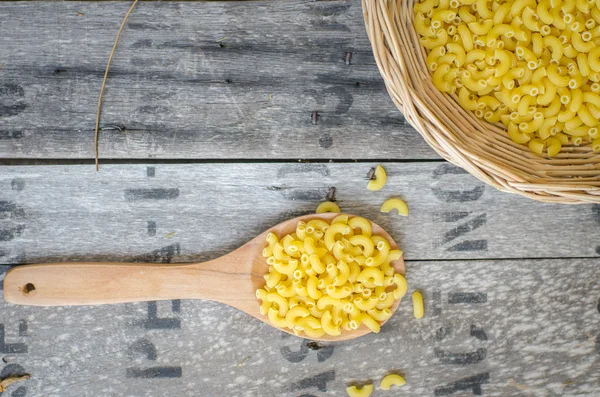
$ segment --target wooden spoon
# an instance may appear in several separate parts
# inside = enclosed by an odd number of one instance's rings
[[[338,213],[306,215],[280,223],[229,254],[208,262],[188,264],[103,263],[59,263],[26,265],[13,268],[7,273],[4,282],[4,298],[7,303],[41,306],[90,305],[145,301],[184,299],[202,299],[220,302],[241,310],[256,318],[269,324],[267,317],[260,314],[258,301],[255,295],[255,290],[265,285],[263,275],[268,272],[268,266],[262,254],[267,233],[272,232],[280,237],[294,232],[299,221],[307,222],[314,219],[332,220]],[[344,331],[338,337],[324,336],[317,340],[336,341],[352,339],[366,334],[371,331],[363,325],[356,330]],[[393,250],[398,246],[385,230],[373,223],[373,234],[387,238]],[[396,272],[405,273],[404,261],[400,259],[392,263]],[[393,313],[400,304],[397,300],[390,309]],[[293,331],[283,329],[289,333]]]

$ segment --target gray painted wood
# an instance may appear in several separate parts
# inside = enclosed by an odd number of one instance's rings
[[[102,158],[160,158],[201,159],[245,158],[428,159],[438,157],[406,122],[389,98],[375,64],[365,30],[359,0],[315,2],[304,0],[278,2],[140,2],[128,21],[113,62],[105,94],[100,151]],[[93,137],[97,100],[106,62],[120,23],[129,6],[129,2],[0,2],[0,19],[2,23],[0,70],[0,158],[91,158],[93,154]],[[315,110],[319,115],[314,126],[311,115]],[[347,65],[345,53],[353,53]]]
[[[600,315],[598,311],[600,259],[528,260],[433,262],[407,262],[409,289],[423,289],[426,306],[425,318],[418,321],[412,318],[410,300],[405,300],[381,333],[313,350],[299,339],[288,336],[231,308],[208,302],[192,301],[128,304],[100,307],[46,308],[20,307],[0,303],[0,321],[5,331],[2,357],[9,363],[0,369],[6,374],[20,370],[33,375],[29,381],[11,386],[8,396],[81,397],[112,396],[149,397],[176,396],[345,396],[345,388],[348,383],[371,380],[377,383],[388,371],[398,371],[405,376],[408,385],[394,392],[376,391],[372,396],[471,396],[473,389],[461,390],[459,386],[471,383],[481,388],[480,396],[514,397],[597,396],[600,379]]]
[[[160,261],[184,262],[211,259],[237,248],[271,226],[290,218],[313,211],[334,186],[341,210],[370,218],[390,232],[399,243],[409,260],[479,258],[520,258],[597,257],[600,253],[600,206],[567,206],[543,204],[501,192],[483,184],[460,169],[445,163],[385,163],[389,182],[379,193],[366,190],[368,171],[376,164],[368,163],[330,164],[256,163],[252,164],[198,164],[104,165],[98,174],[91,165],[0,167],[0,263],[11,264],[71,260]],[[396,196],[404,198],[411,209],[408,217],[380,213],[379,209],[384,199]]]

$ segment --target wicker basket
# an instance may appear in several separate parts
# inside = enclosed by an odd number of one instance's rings
[[[600,203],[600,154],[593,152],[590,144],[578,147],[572,146],[563,147],[560,154],[551,159],[531,153],[527,146],[514,143],[502,126],[494,125],[477,119],[472,112],[462,109],[455,97],[440,92],[434,86],[426,65],[426,53],[419,43],[419,38],[413,26],[413,0],[362,0],[367,32],[373,48],[374,56],[391,98],[410,124],[418,131],[435,151],[450,162],[463,168],[479,179],[500,190],[520,194],[539,201],[574,204],[585,203]]]

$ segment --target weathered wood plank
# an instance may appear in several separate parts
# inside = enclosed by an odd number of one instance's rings
[[[5,375],[21,371],[32,374],[31,380],[10,387],[9,395],[22,386],[19,396],[74,397],[117,396],[146,397],[179,396],[344,396],[347,383],[372,379],[376,384],[389,371],[400,371],[408,383],[403,388],[386,394],[411,397],[444,396],[597,396],[600,379],[599,350],[600,313],[597,308],[599,292],[600,263],[598,259],[532,260],[433,262],[407,262],[409,287],[422,289],[425,297],[427,315],[421,320],[412,319],[410,301],[406,299],[379,335],[370,335],[344,343],[311,346],[232,309],[209,302],[192,301],[128,304],[98,307],[46,308],[12,306],[0,302],[0,320],[4,333],[0,350],[8,364],[2,370]]]
[[[595,237],[600,233],[600,206],[566,206],[543,204],[498,191],[483,184],[453,165],[435,163],[387,163],[388,183],[380,192],[368,192],[366,174],[374,164],[368,163],[299,164],[295,163],[106,165],[97,174],[92,166],[0,166],[0,263],[8,264],[73,260],[129,261],[136,260],[175,262],[207,260],[226,253],[240,246],[271,226],[290,218],[313,211],[334,186],[341,210],[371,218],[391,233],[405,251],[408,260],[476,258],[569,257],[597,257],[600,253],[600,244]],[[386,198],[397,195],[404,198],[410,207],[410,217],[379,213],[379,206]]]
[[[374,61],[363,23],[360,0],[319,2],[295,0],[282,2],[140,2],[129,19],[113,62],[104,100],[100,153],[103,158],[272,158],[421,159],[438,157],[406,122],[388,97]],[[93,154],[93,133],[98,95],[105,66],[117,29],[129,5],[125,2],[1,2],[0,9],[3,33],[0,38],[0,158],[91,158]],[[319,112],[315,125],[312,119],[313,111]]]

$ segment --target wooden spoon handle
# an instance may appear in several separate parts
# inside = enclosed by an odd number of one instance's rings
[[[213,261],[206,264],[167,265],[158,264],[116,263],[60,263],[19,266],[12,269],[7,273],[4,283],[5,300],[11,303],[42,306],[67,305],[88,305],[172,299],[206,299],[226,302],[236,288],[247,287],[248,281],[245,277],[222,273]]]

